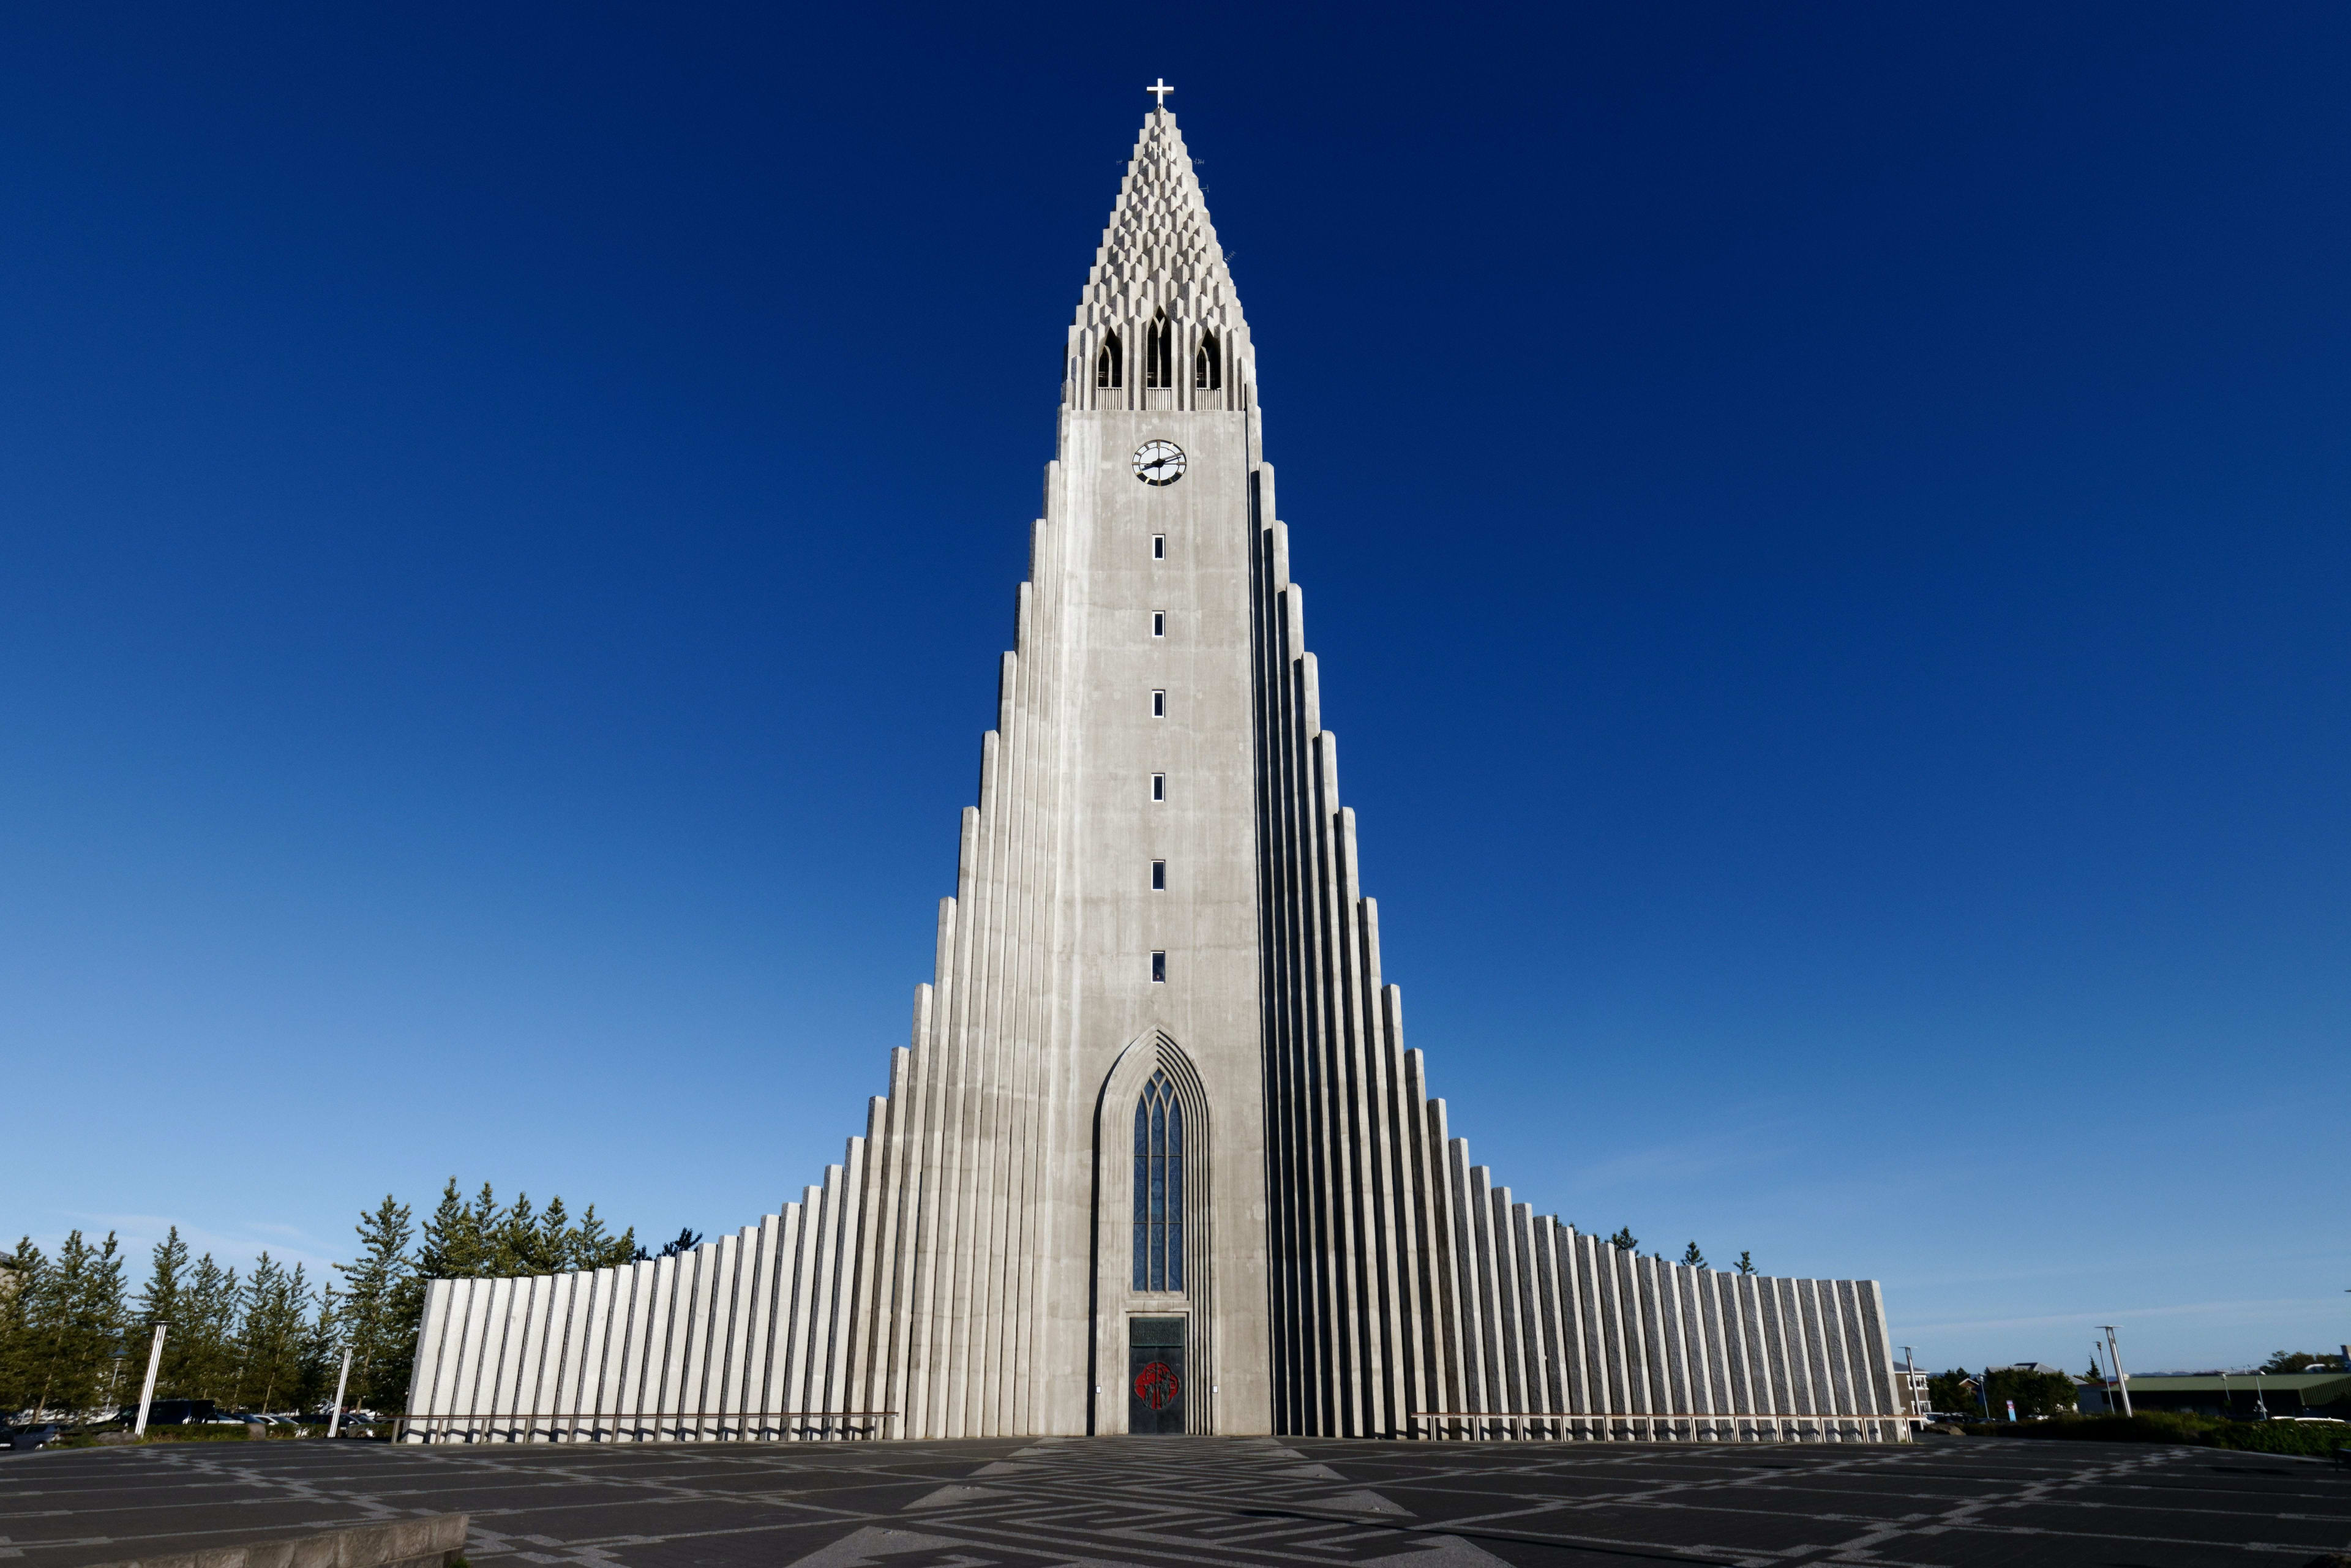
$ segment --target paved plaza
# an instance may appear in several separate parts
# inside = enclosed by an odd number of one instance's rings
[[[590,1568],[1043,1568],[1061,1564],[1355,1565],[1409,1568],[1703,1563],[1732,1564],[2299,1564],[2351,1544],[2351,1472],[2304,1461],[2189,1448],[1960,1439],[1903,1446],[1443,1445],[1311,1439],[1120,1438],[848,1445],[410,1447],[324,1441],[165,1446],[0,1456],[0,1554],[30,1568],[66,1568],[416,1514],[464,1511],[473,1519],[467,1556],[479,1568],[557,1564]]]

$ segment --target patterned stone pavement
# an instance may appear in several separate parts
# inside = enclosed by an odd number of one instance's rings
[[[423,1512],[470,1512],[469,1558],[480,1568],[1050,1568],[1099,1564],[1485,1568],[1497,1564],[1935,1564],[2298,1565],[2351,1544],[2351,1474],[2318,1464],[2195,1449],[1969,1439],[1898,1446],[1451,1445],[1216,1438],[1117,1438],[856,1445],[402,1448],[357,1443],[208,1444],[0,1456],[0,1554],[33,1568],[66,1568]]]

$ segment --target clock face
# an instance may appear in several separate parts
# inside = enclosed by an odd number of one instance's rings
[[[1146,484],[1162,486],[1172,484],[1184,475],[1187,459],[1182,449],[1170,441],[1154,440],[1139,447],[1132,459],[1134,471],[1138,478]]]

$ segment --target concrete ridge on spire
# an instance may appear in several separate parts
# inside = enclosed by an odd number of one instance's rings
[[[1197,354],[1207,353],[1220,367],[1206,387],[1199,375],[1179,376],[1182,406],[1193,406],[1192,392],[1210,392],[1224,407],[1246,407],[1253,403],[1254,364],[1245,318],[1188,150],[1174,116],[1163,105],[1146,112],[1070,327],[1067,401],[1071,407],[1137,406],[1134,389],[1098,365],[1106,351],[1121,368],[1146,330],[1167,330],[1182,341],[1168,344],[1172,362],[1191,368]]]

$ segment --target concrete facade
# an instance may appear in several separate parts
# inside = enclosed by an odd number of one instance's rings
[[[1502,1435],[1635,1436],[1615,1418],[1735,1415],[1757,1421],[1895,1413],[1892,1365],[1874,1283],[1740,1279],[1620,1253],[1513,1202],[1448,1134],[1419,1053],[1403,1049],[1400,995],[1381,978],[1375,907],[1357,885],[1354,817],[1339,802],[1336,740],[1319,723],[1316,673],[1262,438],[1251,339],[1173,115],[1149,114],[1068,335],[1060,428],[973,806],[964,812],[956,892],[940,904],[935,966],[862,1135],[797,1204],[682,1257],[580,1275],[435,1282],[429,1291],[411,1403],[415,1437],[982,1437],[1127,1431],[1130,1322],[1180,1319],[1184,1429],[1228,1434],[1495,1436],[1460,1414],[1581,1415],[1580,1429]],[[1162,1074],[1182,1121],[1183,1162],[1144,1183],[1181,1228],[1181,1281],[1136,1281],[1137,1099]]]

